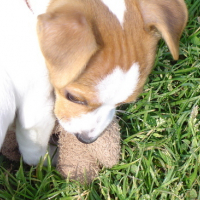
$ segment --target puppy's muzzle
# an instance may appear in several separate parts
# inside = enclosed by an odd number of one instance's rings
[[[82,133],[81,134],[77,133],[75,135],[79,141],[83,143],[88,144],[92,143],[97,140],[98,137],[89,137],[88,134]]]

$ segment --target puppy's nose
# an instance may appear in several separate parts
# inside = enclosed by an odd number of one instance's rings
[[[88,144],[92,143],[98,139],[94,137],[89,137],[88,134],[82,133],[81,134],[77,133],[75,135],[79,141],[83,143]]]

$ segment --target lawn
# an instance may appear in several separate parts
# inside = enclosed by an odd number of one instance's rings
[[[200,105],[200,0],[186,0],[189,11],[189,20],[180,42],[180,59],[174,62],[164,41],[160,41],[154,68],[144,88],[143,92],[136,103],[122,106],[118,108],[117,116],[120,120],[122,137],[121,144],[121,159],[119,164],[110,169],[104,168],[96,179],[89,185],[82,185],[75,181],[63,180],[57,171],[50,164],[46,167],[43,167],[42,162],[36,167],[30,167],[21,163],[10,162],[0,154],[0,199],[7,200],[44,200],[50,199],[69,200],[73,199],[88,200],[176,200],[200,200],[200,113],[199,109]]]

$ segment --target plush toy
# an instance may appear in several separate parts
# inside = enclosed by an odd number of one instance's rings
[[[114,165],[118,163],[120,156],[120,134],[118,122],[115,119],[110,125],[104,132],[96,141],[91,144],[84,144],[79,141],[74,135],[70,134],[65,131],[58,125],[55,126],[51,140],[55,140],[55,136],[58,136],[58,152],[56,156],[57,158],[57,168],[61,175],[65,178],[69,177],[71,179],[89,183],[98,175],[98,173],[103,166],[110,168]],[[1,148],[1,153],[11,160],[16,161],[20,160],[20,154],[18,148],[14,131],[9,131],[6,136],[2,149]]]

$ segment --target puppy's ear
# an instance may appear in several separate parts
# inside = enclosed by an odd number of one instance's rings
[[[145,30],[150,31],[158,31],[166,42],[174,59],[178,59],[179,55],[179,40],[181,36],[183,30],[186,25],[188,15],[186,6],[183,0],[138,0],[139,5],[145,26]]]
[[[84,15],[84,14],[77,10],[70,7],[57,12],[41,14],[38,18],[38,25],[37,27],[40,46],[43,54],[46,60],[47,66],[49,70],[50,78],[54,86],[58,87],[62,87],[73,80],[78,77],[85,68],[87,63],[91,57],[98,49],[96,41],[90,24]]]

